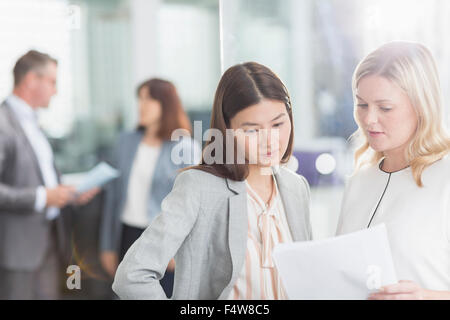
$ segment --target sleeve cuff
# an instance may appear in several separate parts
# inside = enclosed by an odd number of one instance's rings
[[[44,209],[46,205],[46,190],[44,186],[39,186],[36,190],[36,195],[34,209],[35,207],[35,211],[42,212]]]

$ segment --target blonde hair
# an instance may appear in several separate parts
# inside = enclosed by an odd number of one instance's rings
[[[354,98],[356,102],[356,90],[361,79],[370,75],[380,76],[396,84],[406,92],[418,116],[418,123],[416,133],[405,150],[405,157],[410,165],[414,179],[419,187],[423,187],[421,178],[424,170],[434,162],[443,158],[450,150],[450,138],[444,124],[441,90],[439,78],[435,62],[429,50],[423,45],[418,43],[397,41],[385,44],[366,56],[358,65],[353,75],[352,84]],[[354,111],[354,118],[358,125],[358,129],[349,139],[362,139],[360,146],[355,150],[354,158],[357,170],[366,164],[376,164],[384,157],[383,153],[375,151],[370,147],[367,139],[356,116],[356,105]]]

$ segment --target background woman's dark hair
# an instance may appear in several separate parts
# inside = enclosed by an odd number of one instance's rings
[[[227,70],[223,75],[218,85],[215,96],[211,119],[211,128],[219,129],[223,135],[223,164],[206,164],[204,160],[204,154],[199,165],[190,167],[185,169],[199,169],[213,174],[217,176],[234,180],[241,181],[245,179],[248,175],[248,164],[226,164],[225,158],[227,153],[226,146],[226,129],[230,129],[230,120],[240,111],[250,106],[257,104],[263,99],[268,99],[280,101],[284,103],[291,122],[291,132],[287,149],[281,160],[281,163],[286,163],[292,154],[294,133],[291,104],[288,90],[278,76],[268,68],[260,64],[253,62],[247,62],[247,63],[235,65]],[[234,143],[234,154],[236,159],[237,151],[237,147]],[[206,143],[205,148],[214,141],[213,140]]]
[[[186,129],[192,136],[192,127],[188,117],[182,106],[182,104],[175,87],[170,81],[154,78],[142,83],[137,89],[137,93],[138,97],[143,88],[147,88],[149,95],[154,99],[158,100],[161,104],[162,109],[161,124],[158,134],[159,138],[170,141],[172,132],[177,129]],[[145,130],[144,126],[138,126],[137,130]]]

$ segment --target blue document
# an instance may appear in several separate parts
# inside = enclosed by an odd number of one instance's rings
[[[120,176],[119,171],[104,162],[102,162],[85,174],[85,178],[81,182],[76,188],[77,193],[83,193],[95,187],[99,187]]]

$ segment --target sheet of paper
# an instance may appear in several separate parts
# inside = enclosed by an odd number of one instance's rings
[[[77,193],[82,193],[87,191],[95,187],[99,187],[112,180],[120,176],[119,171],[115,169],[106,163],[102,162],[96,166],[88,172],[86,173],[84,178],[81,183],[77,185],[76,189]]]
[[[381,286],[396,283],[397,279],[393,263],[385,225],[379,224],[371,228],[331,238],[314,241],[297,242],[277,245],[274,249],[273,256],[274,261],[289,299],[327,300],[342,299],[367,299],[369,294],[376,291]]]

